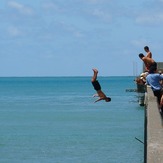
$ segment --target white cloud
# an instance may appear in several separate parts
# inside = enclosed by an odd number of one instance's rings
[[[27,15],[33,15],[34,12],[33,12],[32,8],[26,6],[22,4],[18,3],[14,1],[9,1],[8,4],[9,7],[16,10],[21,13]]]
[[[22,35],[22,33],[17,27],[11,26],[13,27],[9,27],[7,30],[10,36],[15,37]]]
[[[134,40],[131,42],[133,46],[134,45],[136,47],[141,47],[141,49],[143,44],[144,46],[147,45],[148,41],[145,39],[140,39],[138,40]]]
[[[75,26],[71,24],[68,24],[64,22],[60,22],[59,26],[61,30],[62,28],[63,32],[70,34],[76,37],[76,38],[80,38],[84,37],[84,34]]]
[[[100,1],[98,0],[87,0],[88,2],[93,3],[98,3]]]
[[[92,11],[92,15],[101,19],[105,21],[110,22],[112,18],[113,17],[109,14],[103,11],[103,10],[96,9]]]
[[[156,13],[154,14],[148,14],[142,15],[136,18],[136,23],[140,24],[144,24],[149,25],[147,24],[154,25],[158,24],[163,23],[163,13]]]
[[[52,2],[45,2],[44,4],[43,2],[43,7],[46,9],[57,9],[59,7],[57,5]]]
[[[46,2],[42,4],[42,7],[46,10],[52,10],[50,9],[58,10],[58,7],[55,3],[51,2]]]
[[[109,0],[83,0],[89,3],[94,4],[100,3],[109,2]]]

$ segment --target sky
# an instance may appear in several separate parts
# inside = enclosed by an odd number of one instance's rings
[[[142,71],[142,62],[138,56],[139,52],[145,54],[144,47],[148,45],[153,55],[153,59],[157,62],[163,62],[163,0],[143,0],[139,1],[123,0],[1,0],[0,5],[0,77],[13,76],[19,77],[30,76],[92,76],[92,68],[98,68],[100,76],[128,76],[139,75]]]

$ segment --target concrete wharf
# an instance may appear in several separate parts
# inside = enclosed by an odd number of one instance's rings
[[[147,93],[145,99],[146,99],[145,106],[145,122],[144,143],[144,163],[163,163],[163,118],[160,113],[158,108],[158,104],[156,98],[153,94],[152,90],[151,90],[150,86],[147,86]]]

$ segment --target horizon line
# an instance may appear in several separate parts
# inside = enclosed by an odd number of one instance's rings
[[[50,77],[48,78],[57,77],[93,77],[90,75],[82,76],[84,75],[79,76],[73,75],[74,76],[69,76],[66,75],[64,76],[65,75],[61,76],[56,75],[58,76],[0,76],[0,78],[33,78],[31,77],[35,78],[39,77],[37,78],[41,78],[48,77],[46,78]],[[104,75],[100,75],[97,77],[137,77],[134,75],[112,75],[108,76]]]

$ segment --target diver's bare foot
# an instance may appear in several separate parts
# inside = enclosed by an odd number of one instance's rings
[[[98,73],[98,70],[94,68],[92,70],[96,73]]]

